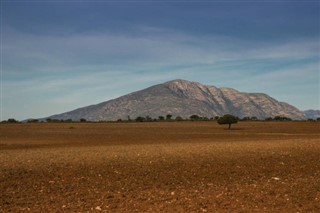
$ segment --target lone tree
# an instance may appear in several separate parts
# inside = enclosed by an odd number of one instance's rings
[[[231,124],[236,123],[238,122],[237,118],[235,116],[228,114],[227,114],[223,116],[218,119],[217,122],[221,125],[227,124],[229,125],[228,129],[232,128],[231,127]]]

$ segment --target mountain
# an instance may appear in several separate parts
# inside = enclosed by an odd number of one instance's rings
[[[306,118],[311,119],[315,119],[320,118],[320,110],[305,110],[307,111],[303,111],[306,117]]]
[[[164,116],[171,113],[173,117],[180,116],[185,119],[194,114],[204,117],[211,117],[220,116],[226,114],[232,114],[239,117],[255,116],[261,119],[268,117],[273,117],[279,115],[295,119],[305,119],[304,113],[300,111],[296,108],[284,102],[280,102],[265,94],[261,93],[250,93],[240,92],[231,88],[219,88],[209,85],[203,85],[199,83],[182,80],[174,80],[161,84],[155,85],[145,89],[122,96],[118,98],[97,104],[81,108],[68,112],[48,117],[54,119],[65,119],[79,120],[82,118],[92,121],[126,119],[129,117],[133,119],[139,116],[149,116],[156,119],[160,115]]]

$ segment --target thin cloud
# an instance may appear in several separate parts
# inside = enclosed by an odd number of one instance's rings
[[[155,63],[165,65],[197,63],[213,63],[223,60],[267,59],[270,58],[303,58],[317,56],[319,48],[319,42],[311,40],[309,41],[300,41],[294,40],[283,43],[256,43],[253,45],[248,41],[227,37],[197,37],[183,34],[179,32],[166,31],[162,29],[160,35],[153,33],[132,37],[123,35],[103,34],[99,33],[95,34],[81,34],[58,37],[39,35],[40,36],[21,33],[15,33],[14,36],[8,35],[4,37],[4,45],[3,49],[5,65],[9,69],[15,69],[16,72],[21,72],[29,70],[40,70],[49,66],[53,67],[77,66],[81,65],[112,64],[124,63],[139,66]],[[19,60],[19,68],[15,65]]]

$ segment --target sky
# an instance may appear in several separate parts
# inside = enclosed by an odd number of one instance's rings
[[[289,103],[301,110],[320,108],[320,1],[297,1],[251,0],[239,1],[233,0],[219,1],[155,0],[81,1],[1,0],[1,120],[12,118],[20,120],[31,118],[41,118],[109,100],[157,84],[176,79],[183,79],[221,87],[230,87],[243,92],[258,92],[265,93],[280,101]]]

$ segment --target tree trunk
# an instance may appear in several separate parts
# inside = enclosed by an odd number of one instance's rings
[[[231,129],[231,123],[229,123],[229,128],[227,129]]]

